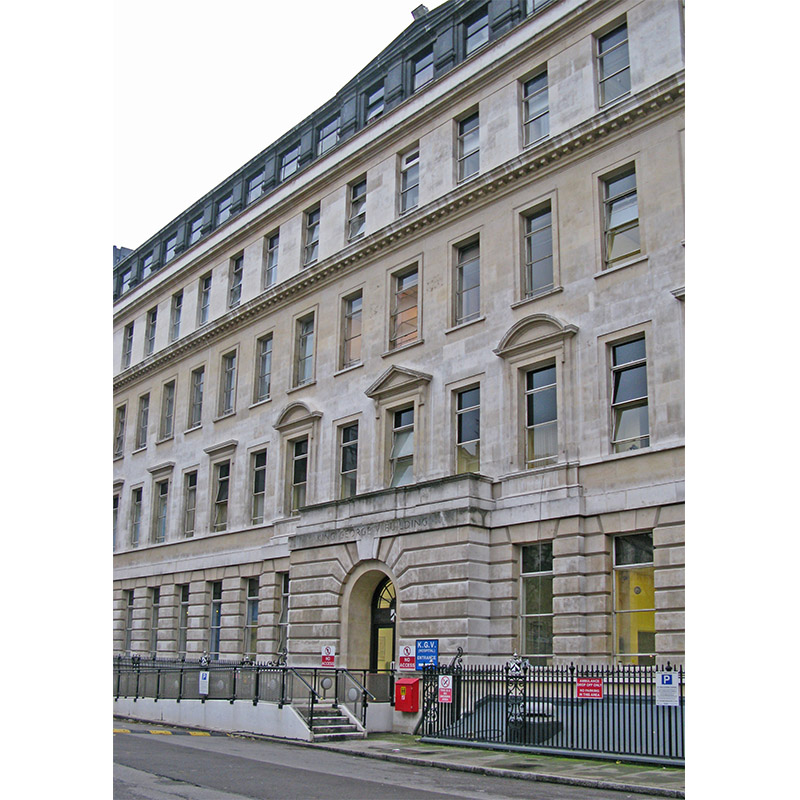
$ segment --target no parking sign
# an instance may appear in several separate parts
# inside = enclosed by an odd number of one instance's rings
[[[438,701],[441,703],[452,703],[452,676],[448,675],[440,675],[438,681]]]
[[[399,669],[408,670],[415,670],[416,660],[415,648],[413,646],[406,644],[399,647],[398,665]]]
[[[322,647],[321,656],[321,666],[326,667],[335,667],[335,646],[329,645]]]

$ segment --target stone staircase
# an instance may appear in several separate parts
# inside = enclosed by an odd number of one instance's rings
[[[366,732],[362,730],[339,708],[335,708],[331,705],[318,705],[314,709],[311,725],[311,729],[314,742],[337,741],[348,739],[366,739]]]

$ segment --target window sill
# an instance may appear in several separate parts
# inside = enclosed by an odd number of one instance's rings
[[[174,434],[170,435],[160,439],[156,440],[155,444],[158,445],[174,440]]]
[[[446,335],[456,331],[458,331],[475,324],[485,321],[485,316],[481,316],[471,319],[465,322],[460,323],[449,328],[444,330],[444,334]]]
[[[312,380],[297,386],[295,386],[287,390],[286,394],[290,394],[312,386],[316,384],[316,380]]]
[[[628,260],[627,260],[608,268],[604,269],[599,272],[594,274],[593,278],[597,279],[609,274],[617,272],[633,266],[637,264],[647,262],[649,258],[647,254],[637,254]]]
[[[271,396],[254,402],[247,408],[253,409],[267,404],[271,402]]]
[[[631,97],[631,91],[629,91],[603,104],[598,102],[598,111],[604,111],[613,107],[623,102],[627,99]]]
[[[132,451],[132,455],[134,455],[138,453],[145,452],[147,449],[147,445],[137,448]]]
[[[122,454],[118,454],[113,457],[113,462],[122,461],[124,460],[124,453]]]
[[[359,362],[343,368],[335,372],[334,372],[333,376],[336,377],[343,374],[351,372],[364,366],[363,362]]]
[[[383,353],[381,357],[384,358],[409,349],[424,343],[424,339],[418,339],[418,340],[396,348],[388,350]]]
[[[479,171],[460,179],[457,181],[457,185],[460,186],[467,184],[471,181],[476,180],[480,175]]]
[[[202,429],[202,424],[199,424],[187,429],[184,431],[184,435],[191,433],[198,430]]]
[[[555,286],[538,294],[527,297],[524,298],[511,304],[511,308],[517,308],[534,302],[547,297],[563,292],[563,287],[559,286]]]
[[[544,136],[523,145],[523,149],[529,149],[534,147],[545,142],[551,137],[549,133]]]
[[[212,422],[216,423],[227,419],[235,416],[237,411],[229,411],[231,412],[224,413],[217,416],[212,419]]]

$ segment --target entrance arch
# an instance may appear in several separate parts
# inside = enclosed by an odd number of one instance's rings
[[[378,668],[385,668],[378,662],[385,661],[387,666],[395,657],[396,638],[395,633],[396,587],[393,576],[382,562],[371,560],[360,563],[349,576],[343,595],[342,633],[341,642],[344,649],[342,662],[348,669],[373,670],[377,664]]]

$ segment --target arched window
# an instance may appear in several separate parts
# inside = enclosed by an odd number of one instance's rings
[[[387,577],[379,583],[374,593],[371,608],[371,634],[370,671],[388,670],[394,657],[395,621],[396,598],[395,589],[391,579]]]

